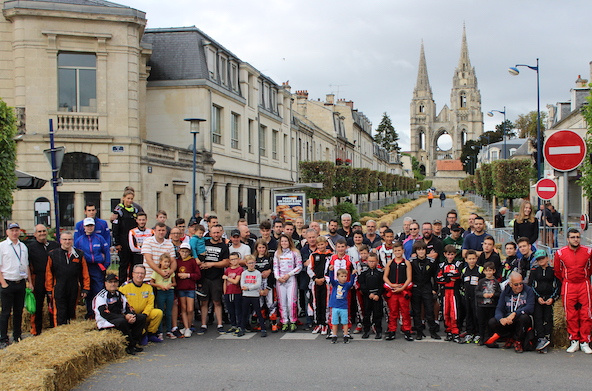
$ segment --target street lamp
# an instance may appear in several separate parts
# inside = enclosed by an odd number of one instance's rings
[[[532,70],[536,71],[537,75],[537,180],[540,180],[542,177],[542,142],[540,124],[540,93],[539,70],[539,60],[537,57],[536,62],[537,66],[532,66],[524,64],[518,64],[514,67],[510,67],[508,71],[511,75],[515,76],[519,74],[518,67],[526,67]]]
[[[492,110],[487,113],[488,117],[493,117],[495,112],[503,114],[504,118],[502,126],[503,138],[503,159],[507,159],[506,144],[506,108],[505,105],[503,111],[496,110]]]
[[[192,180],[192,217],[196,216],[195,215],[196,209],[196,160],[197,150],[196,141],[196,137],[199,132],[199,127],[200,123],[206,121],[205,119],[197,118],[187,118],[183,120],[190,122],[190,132],[193,136],[193,157]]]

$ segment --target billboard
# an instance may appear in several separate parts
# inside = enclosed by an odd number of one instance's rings
[[[298,217],[302,217],[306,222],[306,198],[304,193],[285,193],[283,194],[274,194],[274,200],[275,210],[279,218],[281,218],[285,221],[294,221]]]

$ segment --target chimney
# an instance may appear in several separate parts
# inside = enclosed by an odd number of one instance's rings
[[[289,80],[285,82],[282,82],[282,88],[289,92],[291,91],[291,87],[289,83]]]
[[[335,96],[334,94],[327,94],[326,96],[326,100],[325,104],[328,105],[332,105],[334,104],[334,100]]]
[[[576,88],[586,88],[588,83],[588,80],[586,79],[582,79],[580,74],[579,76],[578,74],[578,78],[576,81]]]
[[[354,108],[354,102],[351,100],[347,100],[349,101],[344,101],[345,105],[349,107],[349,108],[353,110]]]
[[[297,98],[302,99],[308,99],[308,91],[306,90],[297,90],[296,92]]]

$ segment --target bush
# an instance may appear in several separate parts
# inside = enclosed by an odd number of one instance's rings
[[[337,220],[339,221],[340,220],[340,216],[345,213],[349,213],[352,217],[352,223],[357,221],[359,220],[359,216],[358,211],[356,207],[353,203],[347,202],[342,202],[333,207],[333,211]]]
[[[399,204],[403,204],[411,201],[412,200],[407,198],[403,198],[398,201],[396,202]]]

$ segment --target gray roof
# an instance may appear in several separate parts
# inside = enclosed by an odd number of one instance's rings
[[[148,81],[167,80],[209,79],[203,42],[209,41],[220,50],[235,58],[240,62],[236,56],[194,26],[189,27],[146,29],[142,42],[152,44],[152,54],[148,63],[151,69]]]
[[[67,4],[80,5],[109,7],[126,8],[130,8],[130,7],[123,5],[111,2],[100,0],[29,0],[27,1],[34,2],[56,3]],[[19,3],[23,3],[25,1],[18,1]]]
[[[49,11],[65,11],[85,13],[93,13],[124,16],[145,19],[145,13],[127,6],[103,0],[6,0],[3,5],[3,10],[16,9],[31,9]]]

